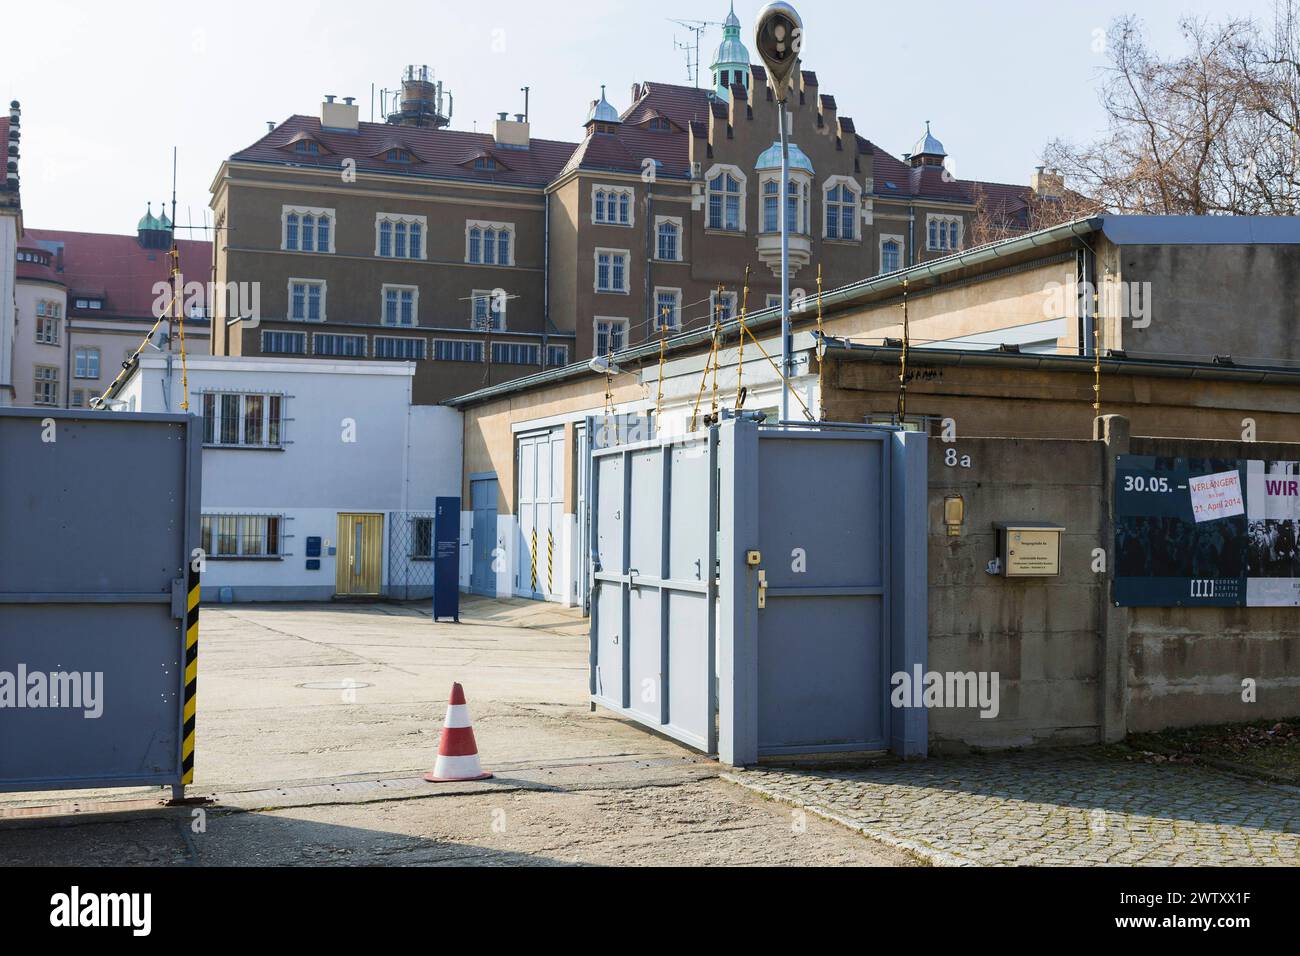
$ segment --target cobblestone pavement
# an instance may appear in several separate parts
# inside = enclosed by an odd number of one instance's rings
[[[762,768],[725,774],[724,778],[769,797],[814,812],[941,865],[1247,865],[1300,866],[1300,789],[1258,783],[1194,765],[1151,765],[1109,758],[1091,750],[938,759],[914,764],[892,764],[847,772]]]

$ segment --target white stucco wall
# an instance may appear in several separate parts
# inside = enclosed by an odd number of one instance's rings
[[[330,600],[335,594],[335,558],[325,548],[318,571],[306,570],[306,538],[315,536],[334,544],[339,513],[384,514],[384,582],[388,580],[392,512],[433,512],[436,497],[459,495],[463,430],[460,413],[450,408],[410,405],[413,365],[406,363],[332,363],[313,360],[274,360],[251,358],[196,358],[187,363],[191,414],[202,415],[202,393],[214,390],[284,395],[282,450],[204,447],[201,503],[205,514],[282,515],[285,555],[278,561],[209,559],[204,580],[204,600]],[[164,356],[145,356],[117,395],[143,412],[180,411],[181,363],[174,361],[169,375]]]

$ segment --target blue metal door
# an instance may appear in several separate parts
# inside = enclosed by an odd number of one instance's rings
[[[593,702],[710,754],[717,750],[715,662],[717,431],[686,440],[651,440],[591,451],[591,509],[590,536],[592,569],[591,690]]]
[[[925,436],[896,430],[832,424],[768,427],[734,419],[721,426],[720,750],[724,761],[739,765],[787,755],[894,750],[909,756],[924,753],[925,715],[891,710],[888,692],[891,674],[926,662],[926,517]]]
[[[497,516],[498,510],[498,484],[495,476],[471,479],[471,504],[473,511],[471,576],[470,589],[472,593],[493,597],[497,596],[497,586],[494,556],[498,548]]]

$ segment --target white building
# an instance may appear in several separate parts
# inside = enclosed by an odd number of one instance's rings
[[[188,360],[189,413],[203,417],[204,439],[202,487],[203,543],[208,562],[203,580],[204,602],[309,601],[381,595],[420,600],[433,594],[433,517],[436,497],[460,495],[463,432],[460,413],[445,407],[412,405],[413,364],[201,357]],[[146,354],[111,395],[110,406],[119,411],[179,412],[182,399],[182,368],[178,357]]]

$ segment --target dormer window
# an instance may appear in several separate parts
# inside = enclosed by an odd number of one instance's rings
[[[672,124],[668,119],[660,117],[650,118],[647,128],[653,131],[660,131],[667,132],[672,130]]]
[[[320,145],[315,140],[299,140],[294,145],[294,152],[303,154],[320,155]]]
[[[495,159],[491,157],[479,157],[473,161],[473,167],[475,170],[488,171],[494,171],[498,168]]]
[[[413,163],[415,159],[414,155],[408,150],[400,148],[388,149],[385,159],[389,162],[406,164]]]

